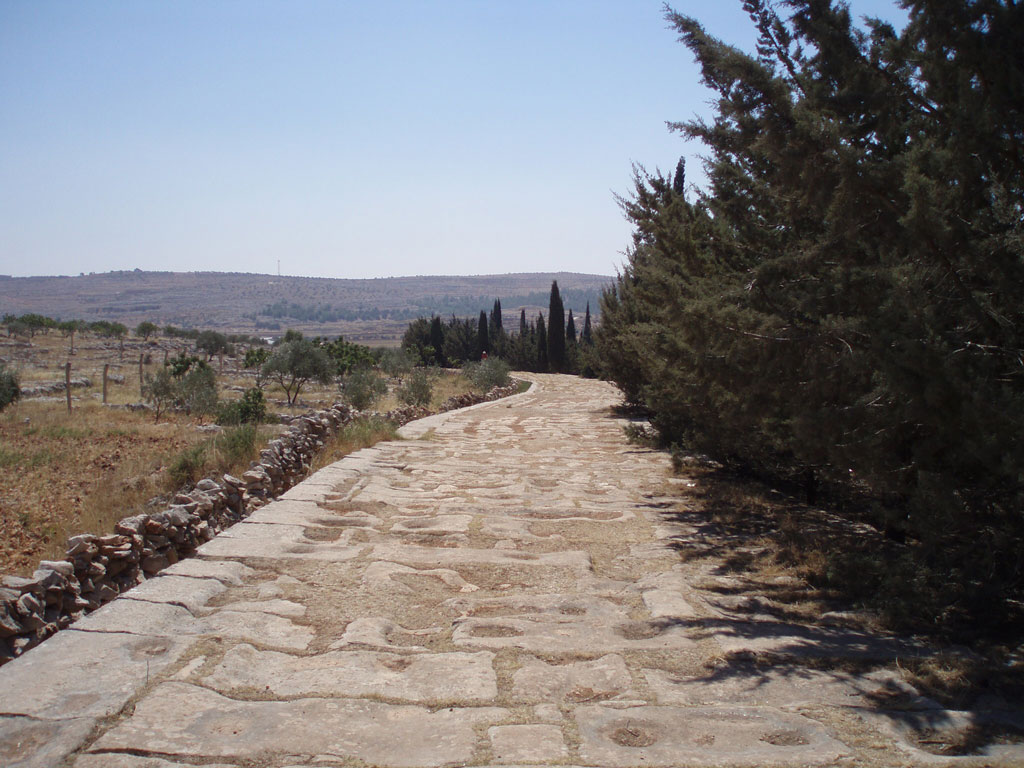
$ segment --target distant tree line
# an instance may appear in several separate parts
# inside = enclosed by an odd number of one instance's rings
[[[518,330],[506,331],[502,315],[501,299],[495,300],[490,312],[480,310],[477,318],[452,316],[447,321],[436,315],[430,318],[420,317],[411,323],[403,336],[402,345],[420,364],[448,367],[481,360],[484,355],[506,361],[510,367],[518,370],[595,375],[596,363],[590,306],[586,306],[582,327],[578,329],[572,309],[567,314],[556,280],[547,297],[549,309],[547,323],[542,312],[535,318],[528,318],[524,308],[520,313]]]
[[[709,147],[707,190],[688,196],[682,162],[673,175],[636,169],[634,191],[620,202],[635,229],[626,268],[602,300],[602,324],[596,335],[603,368],[630,400],[646,408],[663,440],[748,471],[797,482],[811,502],[825,489],[865,500],[880,528],[893,538],[921,545],[927,563],[957,590],[948,614],[996,623],[1024,619],[1024,439],[1024,58],[1019,54],[1024,17],[1014,0],[948,4],[906,0],[909,23],[900,34],[880,20],[858,29],[846,5],[814,0],[790,0],[783,19],[766,0],[744,0],[759,33],[756,56],[746,54],[709,36],[697,20],[669,11],[666,16],[699,62],[705,84],[718,94],[715,117],[672,126]]]
[[[251,318],[256,322],[261,317],[296,320],[301,322],[322,323],[345,321],[371,321],[384,319],[402,321],[411,320],[429,313],[441,316],[450,315],[458,317],[472,316],[489,301],[486,297],[474,296],[455,297],[446,295],[428,303],[407,309],[384,309],[364,306],[352,307],[338,307],[325,304],[304,304],[283,300],[265,306]],[[601,292],[589,290],[571,289],[563,293],[563,301],[576,306],[589,305],[592,301],[596,307]],[[518,306],[544,306],[550,297],[542,291],[508,297],[505,305]]]

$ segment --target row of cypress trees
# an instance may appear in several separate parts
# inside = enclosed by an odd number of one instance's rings
[[[682,162],[673,175],[635,169],[635,189],[619,202],[635,228],[626,268],[603,298],[598,347],[604,369],[633,402],[645,406],[666,444],[678,443],[740,468],[800,481],[811,497],[822,488],[869,501],[881,527],[894,537],[916,543],[961,592],[951,609],[971,616],[997,605],[1002,620],[1024,594],[1024,289],[1024,57],[1024,5],[1012,1],[903,0],[910,21],[901,33],[879,20],[854,25],[847,6],[826,0],[788,0],[789,18],[780,18],[764,0],[743,0],[759,34],[756,54],[742,52],[711,37],[695,19],[668,10],[667,17],[700,65],[704,82],[718,96],[715,118],[669,125],[708,146],[708,187],[688,195]]]
[[[594,343],[590,307],[587,303],[582,330],[578,334],[571,307],[566,315],[557,282],[553,281],[550,294],[548,321],[541,312],[534,320],[528,320],[525,309],[521,310],[518,332],[504,329],[500,299],[496,299],[489,315],[482,309],[476,322],[469,318],[452,317],[446,322],[436,315],[430,319],[420,318],[410,324],[403,338],[402,346],[413,353],[422,364],[448,366],[481,359],[483,353],[506,360],[514,370],[594,375]]]

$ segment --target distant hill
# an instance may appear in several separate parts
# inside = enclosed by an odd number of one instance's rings
[[[366,279],[311,278],[239,273],[198,272],[178,273],[134,270],[76,276],[20,277],[0,276],[0,314],[37,313],[62,319],[107,320],[120,322],[131,328],[146,319],[161,325],[214,329],[231,333],[276,335],[291,327],[313,335],[340,335],[365,344],[395,343],[411,319],[432,314],[470,316],[490,310],[496,297],[500,299],[507,327],[517,326],[520,309],[525,308],[531,317],[546,309],[551,282],[557,279],[565,307],[582,316],[587,301],[596,315],[600,290],[613,281],[609,276],[569,273],[528,273],[476,276],[424,276]]]

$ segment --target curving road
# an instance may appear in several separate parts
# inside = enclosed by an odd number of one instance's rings
[[[610,409],[619,399],[610,385],[568,377],[532,376],[537,384],[524,395],[415,422],[402,429],[405,439],[365,450],[328,467],[171,568],[0,670],[0,764],[11,766],[67,765],[76,768],[177,768],[181,766],[349,766],[578,765],[582,766],[859,765],[927,764],[936,759],[911,738],[930,728],[961,727],[968,714],[943,711],[903,682],[891,660],[914,649],[896,640],[779,618],[742,595],[743,578],[706,559],[684,563],[676,545],[706,534],[687,499],[691,481],[671,476],[666,455],[629,445]],[[1020,747],[994,747],[984,765],[1024,759]]]

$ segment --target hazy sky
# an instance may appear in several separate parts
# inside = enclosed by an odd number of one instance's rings
[[[16,275],[72,274],[125,269],[247,271],[285,274],[336,277],[555,271],[613,274],[629,241],[629,229],[612,197],[630,189],[631,163],[672,170],[681,154],[690,158],[687,178],[697,181],[699,148],[666,131],[665,122],[706,114],[710,93],[701,87],[692,57],[665,24],[660,0],[474,0],[313,1],[0,0],[0,273]],[[754,36],[738,1],[679,0],[673,8],[699,18],[712,33],[749,50]],[[902,18],[889,0],[854,0],[854,14]]]

